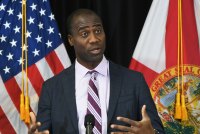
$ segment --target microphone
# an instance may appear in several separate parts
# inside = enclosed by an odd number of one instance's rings
[[[91,114],[87,114],[85,117],[84,126],[85,124],[86,130],[86,134],[92,134],[92,130],[95,124],[95,119],[93,115]]]

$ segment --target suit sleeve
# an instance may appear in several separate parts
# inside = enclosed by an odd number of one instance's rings
[[[42,89],[42,91],[40,97],[38,106],[37,121],[41,122],[41,128],[40,126],[39,131],[48,130],[51,132],[51,97],[52,99],[51,94],[51,88],[52,88],[50,84],[48,82],[44,82]]]
[[[139,87],[137,88],[139,89],[138,94],[139,103],[140,109],[141,109],[143,105],[146,105],[146,110],[148,114],[149,118],[150,117],[153,128],[159,131],[160,134],[161,134],[165,133],[163,127],[162,123],[158,115],[156,107],[151,95],[150,90],[142,74],[140,76],[140,80],[138,84]],[[140,118],[143,118],[141,117],[142,115],[140,114]]]

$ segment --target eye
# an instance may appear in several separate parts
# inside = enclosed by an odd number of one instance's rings
[[[88,33],[86,32],[82,32],[81,35],[84,39],[85,38],[88,36]]]
[[[101,33],[101,29],[99,29],[95,30],[96,35],[97,34],[100,34]]]

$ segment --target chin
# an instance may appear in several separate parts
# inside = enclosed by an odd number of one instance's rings
[[[89,61],[92,62],[98,62],[96,61],[100,62],[103,58],[103,55],[94,55],[96,56],[93,55],[89,57]]]

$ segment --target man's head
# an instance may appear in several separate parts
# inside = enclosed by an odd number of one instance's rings
[[[88,9],[78,9],[71,14],[68,19],[67,22],[68,40],[71,46],[74,46],[76,57],[79,63],[90,69],[92,69],[97,66],[102,59],[105,48],[105,35],[101,19],[100,18],[97,14],[92,11]]]

